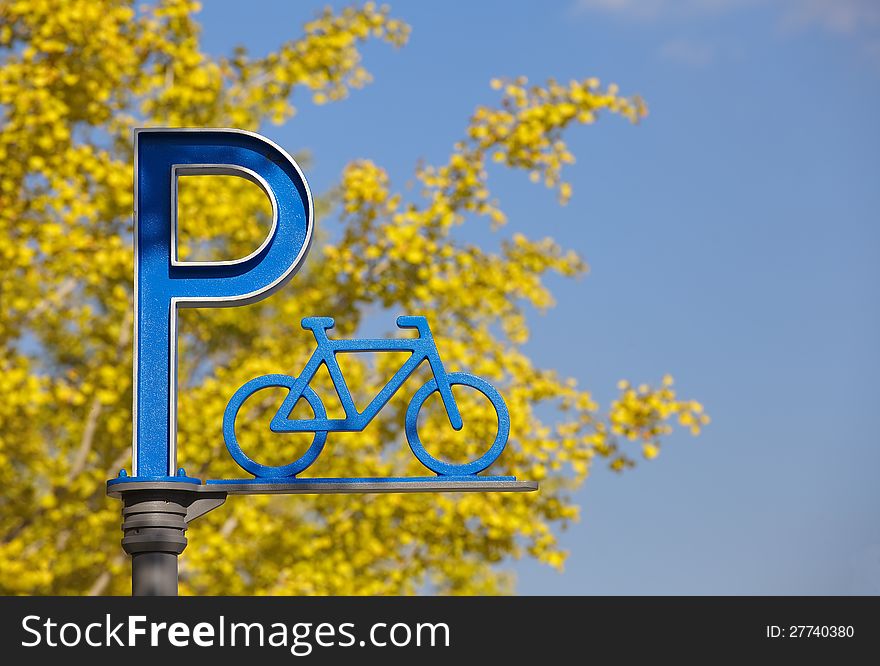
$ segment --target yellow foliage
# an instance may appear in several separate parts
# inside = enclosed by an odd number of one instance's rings
[[[489,189],[487,162],[522,170],[568,199],[572,189],[560,179],[563,166],[574,161],[561,135],[568,125],[592,123],[604,112],[636,121],[645,114],[645,105],[591,79],[535,86],[520,79],[491,82],[502,98],[497,108],[478,107],[446,163],[418,168],[421,192],[413,198],[394,191],[386,171],[370,161],[353,162],[342,173],[338,199],[319,201],[319,212],[338,202],[342,227],[335,240],[319,239],[303,273],[282,294],[250,307],[186,312],[181,325],[180,459],[193,477],[238,475],[222,443],[220,420],[230,393],[250,377],[269,372],[297,372],[311,350],[309,338],[296,324],[304,314],[335,315],[340,336],[355,334],[367,312],[424,314],[430,319],[449,369],[466,369],[500,384],[512,417],[510,444],[493,471],[543,480],[540,494],[417,495],[238,498],[195,523],[180,567],[183,593],[270,594],[401,594],[428,588],[450,593],[495,593],[510,590],[511,579],[497,564],[528,555],[561,569],[564,559],[554,532],[578,515],[569,493],[583,481],[597,455],[619,470],[633,463],[617,439],[641,441],[645,458],[654,457],[673,420],[696,432],[709,421],[698,403],[676,399],[668,377],[659,389],[623,385],[606,421],[591,395],[560,374],[535,367],[522,348],[529,335],[526,307],[549,308],[554,300],[543,279],[550,272],[573,277],[587,270],[583,260],[551,240],[511,234],[494,253],[456,239],[454,228],[482,215],[498,233],[507,218]],[[200,50],[196,1],[164,0],[143,4],[120,0],[0,0],[0,305],[0,593],[128,593],[127,563],[119,545],[119,504],[105,497],[103,482],[129,463],[131,437],[132,179],[131,130],[133,126],[229,126],[256,129],[265,121],[284,122],[296,112],[290,100],[304,88],[318,104],[339,100],[370,81],[358,48],[368,38],[403,46],[410,28],[373,3],[335,13],[328,9],[306,25],[302,36],[257,59],[240,48],[227,58],[214,58]],[[212,191],[210,178],[192,178],[180,192],[181,224],[193,241],[180,249],[206,259],[244,256],[259,244],[266,203],[258,189],[237,178]],[[392,401],[383,417],[361,435],[333,435],[310,475],[376,476],[424,473],[407,450],[401,431],[406,399]],[[455,461],[475,457],[494,435],[494,415],[471,394],[459,397],[470,437],[461,438],[440,418],[426,423],[420,435],[430,448]],[[347,363],[350,384],[368,396],[395,368],[391,359]],[[247,442],[257,450],[303,445],[256,427]],[[274,397],[252,406],[255,421],[271,415]],[[549,403],[558,417],[547,423],[537,413]]]

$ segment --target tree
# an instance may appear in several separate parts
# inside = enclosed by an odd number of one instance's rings
[[[675,420],[697,432],[707,420],[698,402],[677,399],[667,376],[659,387],[620,385],[621,393],[603,418],[591,396],[573,380],[535,366],[521,349],[529,334],[525,306],[547,309],[554,301],[543,281],[548,272],[574,277],[586,271],[583,260],[550,240],[503,235],[505,215],[488,188],[491,168],[514,168],[558,191],[562,203],[572,194],[561,178],[562,166],[573,161],[562,136],[565,129],[614,113],[636,122],[646,113],[644,104],[592,79],[532,86],[521,79],[491,82],[501,98],[497,108],[478,107],[446,163],[416,169],[421,191],[411,196],[395,191],[380,165],[356,160],[344,170],[337,190],[320,198],[322,226],[337,211],[338,224],[313,246],[305,272],[280,294],[248,308],[186,311],[182,320],[179,450],[189,474],[203,478],[239,475],[223,446],[219,423],[230,393],[250,377],[269,372],[296,372],[311,351],[310,337],[296,325],[305,314],[335,315],[340,336],[354,335],[369,312],[418,313],[428,316],[447,365],[484,376],[501,387],[513,418],[509,446],[493,470],[542,481],[539,494],[242,497],[195,523],[180,567],[183,593],[359,594],[416,592],[492,593],[510,590],[511,582],[499,562],[528,555],[561,569],[564,557],[554,533],[579,515],[570,497],[597,457],[619,470],[634,464],[625,441],[637,441],[650,459]],[[200,51],[197,2],[163,0],[140,6],[126,0],[0,0],[0,304],[0,590],[4,593],[128,593],[127,562],[119,546],[119,506],[104,495],[104,481],[129,462],[131,434],[132,128],[138,126],[229,126],[250,129],[287,121],[296,113],[292,100],[308,93],[317,105],[342,99],[371,80],[357,49],[368,38],[403,46],[410,28],[373,3],[335,13],[328,9],[305,25],[304,34],[260,59],[240,48],[217,60]],[[205,259],[247,255],[265,234],[267,202],[258,188],[240,178],[184,177],[180,197],[183,255]],[[332,437],[310,474],[376,476],[423,473],[406,448],[401,431],[406,395],[362,435]],[[424,442],[453,461],[475,457],[494,435],[494,416],[469,395],[455,393],[465,416],[465,438],[436,415],[419,427]],[[301,436],[273,437],[265,426],[280,397],[268,391],[247,408],[241,438],[250,454],[271,465],[292,459],[303,444]],[[347,361],[346,374],[367,396],[397,360],[382,356],[373,363]],[[486,218],[502,239],[495,252],[463,241],[454,228],[478,223]],[[331,390],[324,377],[317,388],[332,414]],[[537,407],[554,405],[553,420],[538,418]]]

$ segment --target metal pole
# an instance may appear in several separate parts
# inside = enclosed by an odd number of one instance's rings
[[[186,549],[187,541],[185,531],[192,520],[223,504],[226,497],[226,492],[212,492],[197,485],[188,483],[148,482],[133,481],[119,484],[112,489],[112,494],[123,499],[122,547],[132,558],[132,596],[176,596],[178,592],[178,556]]]
[[[156,552],[133,553],[131,557],[132,571],[132,596],[176,596],[178,592],[178,555],[174,553]]]

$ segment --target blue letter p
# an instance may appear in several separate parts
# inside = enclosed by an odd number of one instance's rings
[[[218,129],[143,129],[135,131],[135,225],[135,293],[133,474],[138,477],[174,477],[176,466],[176,417],[177,315],[179,307],[219,307],[244,305],[267,297],[293,276],[305,258],[313,232],[313,202],[305,178],[295,161],[281,148],[261,136],[240,130]],[[273,205],[273,222],[268,237],[256,251],[241,260],[217,262],[182,262],[177,259],[177,182],[179,175],[219,174],[243,176],[261,186]]]

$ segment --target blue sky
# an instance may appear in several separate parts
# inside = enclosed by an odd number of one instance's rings
[[[597,466],[577,497],[584,518],[561,536],[570,556],[563,574],[529,561],[515,564],[521,594],[880,594],[880,437],[877,426],[880,314],[876,292],[880,270],[880,122],[880,4],[869,0],[566,0],[562,2],[391,3],[394,13],[414,27],[409,45],[399,51],[376,44],[365,47],[365,62],[376,81],[343,103],[314,108],[301,95],[295,120],[264,132],[292,152],[307,148],[315,155],[306,175],[317,192],[332,185],[349,159],[367,157],[388,169],[397,184],[405,183],[418,159],[441,160],[461,133],[474,106],[496,99],[488,84],[492,77],[526,75],[532,80],[597,77],[646,98],[651,115],[638,127],[612,117],[568,134],[577,162],[566,174],[575,191],[570,205],[559,209],[552,194],[517,175],[493,173],[492,184],[510,218],[509,231],[551,236],[587,257],[592,273],[580,282],[552,281],[558,306],[534,320],[529,350],[538,363],[573,374],[607,406],[619,378],[656,383],[669,371],[681,395],[703,400],[714,421],[701,437],[671,436],[658,459],[619,476]],[[205,49],[220,54],[240,42],[259,55],[299,32],[323,3],[210,1],[202,12]]]

